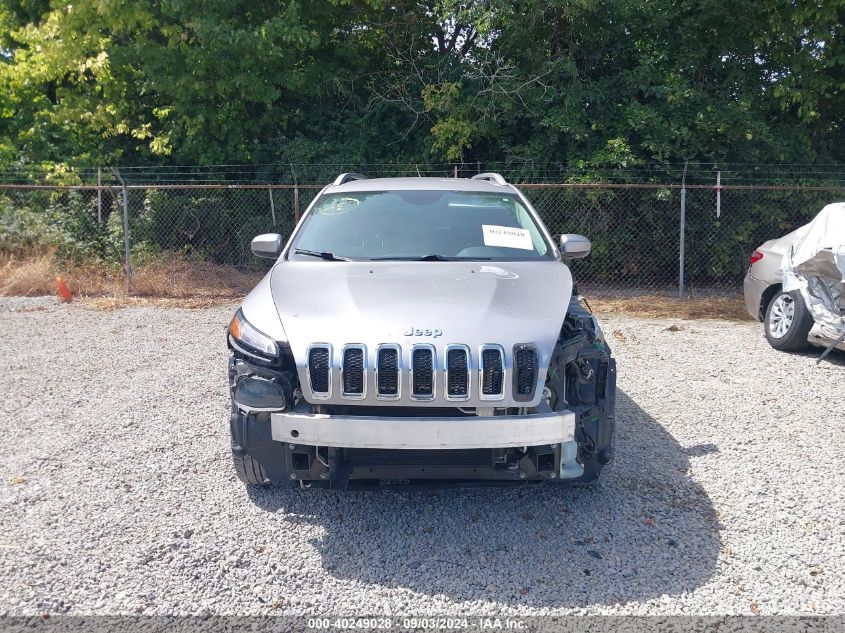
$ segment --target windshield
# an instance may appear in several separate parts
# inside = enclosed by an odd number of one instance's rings
[[[324,259],[383,260],[509,260],[552,259],[551,250],[531,215],[516,196],[491,193],[450,191],[408,190],[395,191],[330,194],[322,196],[309,214],[294,241],[290,254],[294,258],[320,256]]]

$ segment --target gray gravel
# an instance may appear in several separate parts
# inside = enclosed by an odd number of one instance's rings
[[[136,308],[100,313],[46,299],[1,299],[2,415],[0,423],[0,614],[89,613],[455,614],[506,613],[816,614],[845,612],[845,446],[844,355],[816,367],[814,355],[786,355],[770,350],[756,324],[698,321],[678,322],[680,331],[666,330],[674,321],[613,317],[603,323],[619,360],[618,459],[596,487],[581,489],[531,488],[393,492],[248,490],[234,478],[229,452],[224,329],[234,307],[199,310]]]

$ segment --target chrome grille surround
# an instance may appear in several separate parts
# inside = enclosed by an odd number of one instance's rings
[[[446,400],[451,401],[464,401],[470,398],[472,387],[472,363],[470,351],[468,346],[461,344],[450,344],[445,347],[445,351],[443,361],[444,383],[444,395]],[[451,394],[452,376],[455,372],[460,372],[461,376],[454,376],[456,380],[465,380],[465,388],[462,394]],[[456,367],[455,369],[449,368],[452,363],[451,358],[462,353],[465,360],[465,368]]]
[[[430,344],[416,344],[411,347],[410,358],[409,376],[410,398],[417,401],[433,400],[437,393],[437,382],[436,377],[437,373],[436,350],[434,346]],[[415,353],[419,350],[421,351],[425,350],[429,351],[431,355],[431,366],[430,370],[431,394],[417,393],[415,389],[415,373],[421,371],[416,368]]]
[[[397,406],[414,402],[435,407],[504,407],[535,406],[546,374],[546,369],[540,366],[544,360],[536,343],[519,343],[512,345],[483,343],[472,346],[456,343],[439,345],[435,343],[368,343],[314,343],[306,347],[304,361],[300,366],[300,383],[307,400],[313,403]]]
[[[341,390],[343,398],[356,399],[365,399],[367,390],[368,357],[366,345],[361,344],[348,344],[343,346],[341,353],[341,365],[340,372]],[[360,393],[352,391],[348,392],[346,390],[347,378],[354,378],[353,371],[358,371],[357,368],[347,366],[350,361],[347,358],[349,351],[359,350],[361,354],[361,389]]]
[[[495,344],[484,344],[479,347],[478,367],[479,399],[486,401],[492,401],[503,400],[505,396],[505,387],[507,379],[506,359],[503,346]],[[485,352],[494,352],[498,353],[500,361],[499,389],[498,393],[484,394],[485,380],[485,371],[489,368],[485,366]]]
[[[308,385],[313,397],[317,399],[330,399],[332,391],[333,348],[331,344],[327,343],[315,343],[308,346],[306,353],[306,370],[308,381]],[[317,391],[313,388],[314,384],[314,376],[312,376],[312,352],[321,349],[326,350],[327,354],[327,391]]]
[[[379,344],[376,350],[375,363],[375,394],[377,399],[382,400],[398,400],[401,398],[402,372],[402,348],[397,344]],[[392,349],[396,355],[396,361],[395,378],[396,394],[384,393],[381,392],[381,388],[380,371],[386,371],[381,368],[382,360],[382,351],[390,351]]]

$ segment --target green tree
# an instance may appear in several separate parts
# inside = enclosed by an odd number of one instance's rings
[[[0,19],[0,162],[87,164],[318,162],[351,164],[373,162],[502,161],[522,165],[564,164],[591,167],[654,165],[687,160],[748,163],[842,161],[845,105],[845,2],[836,0],[796,4],[787,0],[761,0],[740,4],[711,0],[395,0],[254,0],[139,0],[127,3],[80,0],[72,4],[43,0],[1,0]]]

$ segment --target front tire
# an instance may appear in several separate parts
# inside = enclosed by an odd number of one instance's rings
[[[808,335],[814,321],[799,291],[781,292],[774,297],[767,307],[764,322],[765,336],[771,346],[775,349],[782,351],[801,351],[809,348]]]
[[[235,449],[232,451],[235,470],[239,480],[248,485],[269,485],[270,481],[266,473],[260,463],[255,459],[249,455]]]

